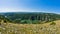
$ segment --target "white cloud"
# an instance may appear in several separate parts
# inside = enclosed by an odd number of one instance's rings
[[[24,11],[28,11],[29,10],[17,9],[12,9],[6,8],[2,8],[1,7],[0,12],[15,12],[20,11],[20,12]]]
[[[51,11],[40,11],[29,9],[20,9],[14,8],[16,9],[10,8],[0,8],[0,12],[41,12],[50,13],[54,13],[54,11],[50,12]]]
[[[28,9],[18,9],[14,8],[16,9],[11,8],[13,9],[9,8],[2,8],[1,7],[0,12],[47,12],[45,11],[40,11]]]

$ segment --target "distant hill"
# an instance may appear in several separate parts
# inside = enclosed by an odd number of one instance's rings
[[[1,16],[0,17],[3,16],[4,16],[3,19],[6,18],[4,19],[9,19],[6,21],[10,20],[11,22],[22,23],[32,23],[39,22],[39,23],[44,21],[47,22],[51,21],[58,20],[60,19],[60,15],[59,14],[49,13],[37,12],[9,12],[5,13],[0,13]]]

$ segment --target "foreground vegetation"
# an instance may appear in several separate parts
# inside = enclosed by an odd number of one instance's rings
[[[24,14],[20,13],[2,13],[4,14],[0,14],[0,34],[60,34],[60,15],[56,14],[48,13],[22,13]],[[57,21],[56,22],[56,20],[57,20]]]
[[[60,20],[57,21],[51,22],[43,24],[20,24],[8,23],[2,23],[2,25],[0,27],[0,33],[3,34],[60,34],[60,22],[59,24]]]

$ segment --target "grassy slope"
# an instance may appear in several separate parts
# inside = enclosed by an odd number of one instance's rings
[[[56,34],[54,33],[59,34],[60,34],[60,20],[55,21],[56,23],[56,25],[50,25],[50,23],[40,24],[17,24],[9,23],[7,24],[3,23],[2,25],[2,29],[0,26],[0,30],[1,34]]]

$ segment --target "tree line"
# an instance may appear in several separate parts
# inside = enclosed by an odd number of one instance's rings
[[[14,14],[2,15],[0,15],[0,19],[2,19],[9,22],[14,23],[27,24],[38,24],[44,22],[42,21],[46,21],[44,23],[56,20],[59,20],[60,19],[60,15],[56,14],[48,13],[28,13],[24,14],[16,13]],[[5,18],[5,16],[6,16],[6,17]]]

